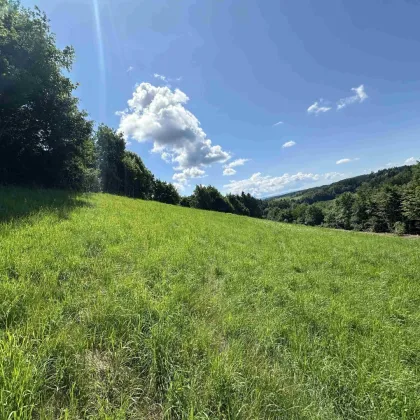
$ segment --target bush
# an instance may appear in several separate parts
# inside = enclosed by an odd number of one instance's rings
[[[180,201],[180,205],[183,207],[190,207],[190,201],[189,197],[183,196]]]
[[[406,232],[405,222],[397,221],[394,225],[394,233],[396,233],[398,235],[404,235]]]

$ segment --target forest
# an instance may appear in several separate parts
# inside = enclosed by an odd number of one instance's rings
[[[319,225],[335,228],[361,231],[420,234],[420,166],[418,162],[416,165],[399,167],[381,170],[377,172],[348,179],[326,186],[314,188],[267,200],[264,215],[267,219],[291,223],[298,223],[315,226]]]
[[[388,169],[369,175],[364,175],[330,185],[278,198],[260,200],[247,193],[222,195],[214,186],[197,185],[191,197],[182,197],[173,185],[157,178],[148,170],[139,156],[127,149],[123,134],[103,124],[97,125],[89,119],[86,111],[80,110],[78,100],[74,94],[78,86],[64,74],[70,71],[75,57],[73,47],[58,48],[46,15],[37,8],[32,10],[21,7],[16,1],[0,0],[0,184],[46,188],[53,188],[87,192],[103,192],[199,209],[210,210],[291,223],[299,223],[345,229],[416,234],[420,234],[420,165]]]

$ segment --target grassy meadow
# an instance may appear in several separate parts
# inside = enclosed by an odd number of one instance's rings
[[[162,418],[211,419],[420,419],[420,239],[381,236],[278,223],[219,213],[214,213],[103,194],[77,195],[59,191],[1,188],[0,193],[0,419],[158,419]]]

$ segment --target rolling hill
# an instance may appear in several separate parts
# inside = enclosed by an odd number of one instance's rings
[[[0,419],[153,418],[294,418],[299,419],[420,418],[420,279],[419,268],[420,240],[307,227],[102,194],[76,195],[61,191],[0,188]]]
[[[335,182],[330,184],[297,191],[267,198],[266,201],[270,201],[278,199],[290,198],[298,201],[304,203],[312,204],[313,203],[332,200],[345,192],[349,192],[353,193],[357,192],[362,185],[367,188],[378,188],[384,185],[396,185],[400,186],[409,182],[411,178],[411,166],[400,166],[381,170],[367,174],[360,175]]]

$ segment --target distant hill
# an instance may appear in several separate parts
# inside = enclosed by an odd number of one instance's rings
[[[409,166],[404,166],[385,169],[373,173],[350,178],[328,185],[303,190],[264,200],[264,217],[270,220],[292,223],[300,223],[310,225],[319,225],[350,230],[358,230],[378,232],[389,232],[401,234],[420,234],[420,164]]]
[[[411,180],[411,166],[400,166],[386,169],[338,181],[331,184],[302,190],[267,198],[266,201],[271,201],[288,198],[292,199],[301,203],[313,204],[314,203],[332,200],[346,192],[355,193],[363,185],[370,188],[378,188],[384,185],[403,185],[407,183]]]

